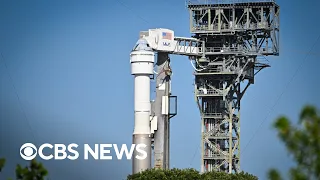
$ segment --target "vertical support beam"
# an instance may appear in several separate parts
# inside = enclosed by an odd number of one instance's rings
[[[160,169],[165,169],[167,165],[166,166],[167,157],[168,149],[167,151],[168,145],[168,137],[167,130],[168,124],[167,122],[168,116],[163,115],[162,110],[162,104],[163,104],[162,100],[163,96],[168,96],[168,82],[167,84],[168,79],[166,77],[166,73],[163,71],[168,68],[169,62],[169,58],[167,53],[158,52],[157,57],[157,67],[156,90],[155,110],[155,114],[157,117],[157,130],[154,135],[154,167]]]
[[[276,20],[277,24],[277,30],[276,31],[278,35],[277,40],[277,48],[276,52],[279,52],[280,51],[279,47],[280,49],[280,32],[279,34],[280,28],[280,17],[279,16],[280,12],[280,8],[278,8],[278,11],[276,15],[277,17],[277,22]]]
[[[233,144],[232,137],[233,139],[232,132],[233,128],[231,127],[233,126],[232,123],[233,118],[232,101],[232,95],[230,98],[228,110],[229,114],[229,155],[228,159],[229,173],[232,173],[232,166],[233,150],[232,152],[233,148]]]
[[[240,166],[240,153],[241,155],[240,146],[240,121],[241,113],[240,115],[241,109],[240,105],[242,96],[241,91],[241,85],[239,82],[238,87],[237,99],[238,105],[238,113],[237,115],[238,121],[236,126],[238,135],[238,151],[237,155],[238,161],[239,162],[235,163],[237,165],[236,169],[237,167],[237,172],[240,172],[241,171]]]
[[[193,27],[194,23],[192,22],[194,21],[193,14],[194,11],[190,9],[189,12],[189,27],[190,25],[189,29],[190,27],[190,32],[193,32]]]
[[[221,29],[221,22],[222,24],[221,17],[221,9],[218,9],[216,12],[220,13],[218,15],[218,30],[220,33]]]
[[[236,9],[232,8],[232,30],[236,29],[235,28],[236,23],[235,19],[236,21],[235,14],[235,10]]]
[[[250,25],[250,17],[249,8],[245,8],[246,14],[246,29],[249,29]]]
[[[170,108],[169,110],[170,104],[170,97],[169,99],[170,93],[170,76],[166,75],[165,80],[165,94],[167,110],[167,114],[163,115],[165,124],[165,154],[164,169],[168,169],[170,168],[169,165],[170,147],[170,121],[169,116]],[[167,69],[170,62],[168,57],[166,68],[165,66],[166,70]]]
[[[200,157],[201,163],[201,173],[204,173],[204,136],[203,138],[204,130],[204,118],[201,118],[201,137],[200,141],[201,145],[201,159]]]
[[[166,154],[165,152],[166,157],[165,164],[165,169],[170,169],[169,165],[170,147],[170,121],[169,116],[170,108],[169,110],[170,104],[170,97],[169,99],[170,93],[169,94],[170,86],[170,80],[168,75],[166,78],[167,79],[165,83],[166,83],[165,94],[167,96],[167,100],[168,114],[164,116],[166,132],[165,137],[166,137],[165,142],[166,143],[165,150]]]
[[[211,9],[206,10],[208,11],[208,30],[212,30],[213,29],[211,25],[212,24],[211,13]]]
[[[260,9],[260,16],[261,20],[260,21],[261,25],[263,25],[265,21],[264,17],[265,19],[264,14],[264,9],[262,6]]]

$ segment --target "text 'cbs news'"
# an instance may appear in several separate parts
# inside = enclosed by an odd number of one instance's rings
[[[38,156],[44,160],[63,160],[67,159],[72,160],[76,160],[82,156],[84,160],[92,159],[97,160],[111,160],[115,159],[120,160],[124,159],[131,160],[135,150],[137,152],[135,158],[139,160],[143,160],[143,159],[147,158],[146,145],[144,144],[132,144],[130,148],[125,144],[119,146],[116,144],[95,144],[94,147],[87,144],[83,144],[83,153],[79,153],[77,149],[78,149],[79,145],[74,143],[68,145],[62,144],[52,144],[46,143],[41,145],[37,148],[34,144],[30,143],[24,143],[20,149],[20,153],[21,157],[25,160],[32,160]],[[51,152],[47,153],[44,151],[48,150]],[[114,157],[110,154],[115,154],[115,157]]]

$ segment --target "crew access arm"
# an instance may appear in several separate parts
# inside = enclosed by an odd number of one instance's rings
[[[161,52],[171,54],[183,55],[188,56],[203,56],[204,54],[204,42],[199,40],[195,38],[179,37],[174,37],[174,31],[167,29],[159,28],[157,29],[149,29],[148,31],[144,31],[140,32],[140,38],[142,38],[146,40],[151,48],[156,52]]]

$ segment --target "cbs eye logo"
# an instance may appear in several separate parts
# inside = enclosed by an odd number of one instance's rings
[[[32,160],[36,157],[37,153],[37,149],[36,146],[31,143],[26,143],[22,145],[20,149],[20,156],[25,160]]]

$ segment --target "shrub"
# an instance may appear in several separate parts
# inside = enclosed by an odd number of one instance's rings
[[[135,174],[127,176],[127,180],[259,180],[256,176],[246,173],[243,172],[235,174],[230,174],[223,172],[218,172],[214,171],[201,174],[196,170],[194,169],[180,169],[175,168],[168,170],[156,169],[152,169],[144,171],[140,173]]]

